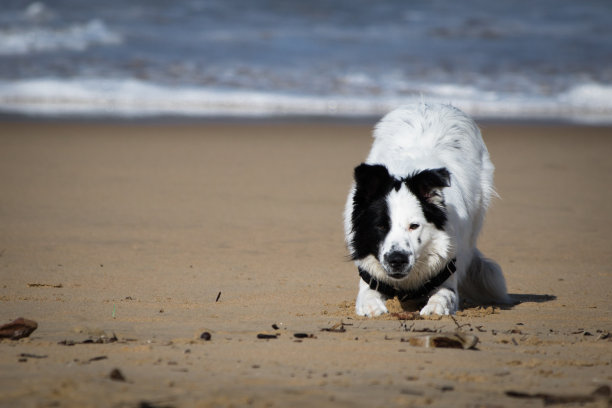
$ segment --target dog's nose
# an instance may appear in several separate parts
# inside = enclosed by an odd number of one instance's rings
[[[409,254],[406,252],[399,251],[395,251],[385,255],[385,261],[392,269],[397,270],[404,270],[409,261]]]

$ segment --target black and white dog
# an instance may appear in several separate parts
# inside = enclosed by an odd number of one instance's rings
[[[355,168],[353,185],[347,199],[344,222],[346,243],[361,277],[356,303],[356,314],[366,316],[376,316],[387,312],[385,300],[397,296],[402,303],[413,301],[427,303],[420,311],[420,315],[453,314],[458,310],[459,294],[478,303],[510,303],[501,269],[494,261],[484,258],[475,246],[493,190],[493,166],[478,127],[466,114],[449,105],[420,103],[412,106],[404,106],[389,113],[378,123],[374,131],[374,142],[366,162]]]

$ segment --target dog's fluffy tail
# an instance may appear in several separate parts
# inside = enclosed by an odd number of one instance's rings
[[[478,304],[512,304],[513,302],[508,295],[505,280],[500,266],[494,261],[484,257],[478,249],[475,249],[472,260],[463,279],[460,281],[459,288],[461,295]]]

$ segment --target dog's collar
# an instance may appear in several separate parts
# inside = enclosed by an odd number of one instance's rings
[[[434,276],[427,281],[420,287],[410,290],[399,289],[391,285],[376,279],[370,273],[359,267],[358,269],[360,277],[368,284],[371,289],[379,292],[389,298],[398,297],[399,302],[415,299],[422,298],[446,281],[456,270],[455,259],[453,259],[440,271]]]

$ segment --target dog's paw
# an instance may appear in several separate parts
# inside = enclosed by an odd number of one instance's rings
[[[388,313],[385,303],[380,298],[371,297],[356,303],[356,314],[362,316],[373,317],[378,316],[382,314]]]
[[[385,302],[381,297],[379,293],[369,289],[364,291],[360,291],[357,297],[355,310],[357,315],[371,317],[378,316],[382,314],[388,313],[388,309],[386,307]]]
[[[438,315],[445,315],[454,314],[457,310],[457,306],[458,300],[456,294],[452,291],[446,288],[442,288],[432,296],[429,299],[427,304],[420,310],[420,315],[424,316],[437,314]]]
[[[447,315],[451,314],[448,306],[441,302],[433,302],[430,300],[426,306],[421,309],[420,314],[421,316],[438,315]]]

